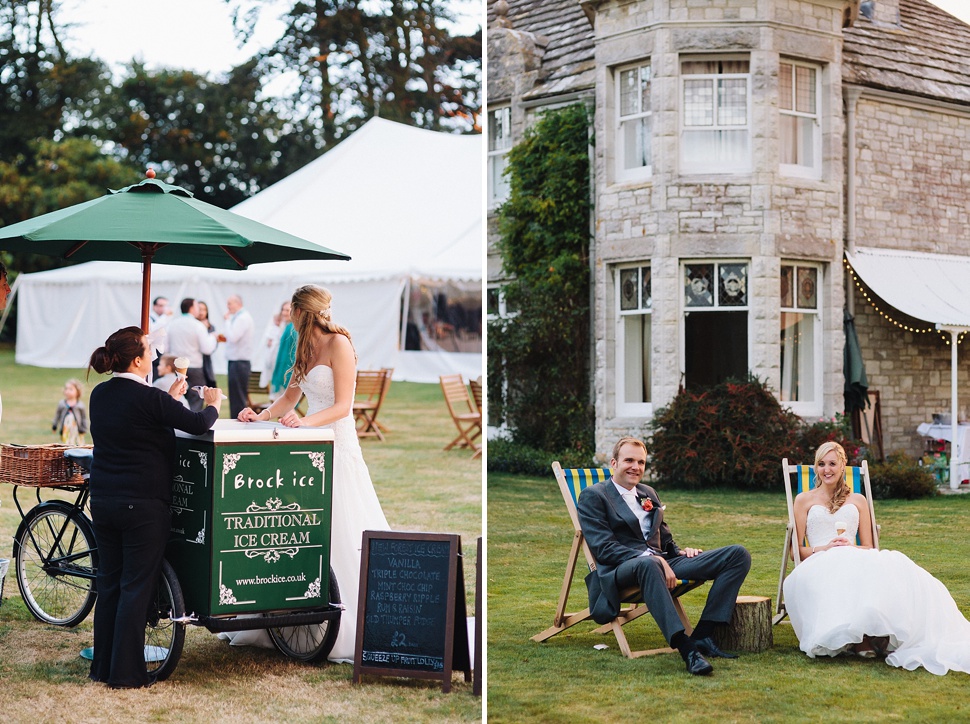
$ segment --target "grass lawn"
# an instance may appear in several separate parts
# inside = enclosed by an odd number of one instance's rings
[[[182,657],[171,679],[147,690],[114,691],[86,680],[88,665],[77,653],[92,642],[91,616],[73,631],[35,622],[23,604],[11,573],[6,582],[0,616],[0,710],[4,722],[114,721],[203,722],[461,722],[482,720],[482,704],[460,674],[454,677],[452,693],[442,695],[440,683],[411,679],[367,677],[361,685],[351,685],[352,665],[304,665],[271,650],[231,647],[202,628],[189,626]],[[455,533],[461,535],[468,615],[474,614],[476,540],[482,533],[482,462],[464,451],[441,451],[455,434],[439,386],[394,382],[379,417],[392,430],[384,444],[373,439],[363,440],[363,451],[389,523],[393,529]],[[49,426],[65,379],[84,376],[84,370],[52,370],[14,365],[12,349],[0,347],[0,393],[4,399],[0,441],[23,443],[55,442]],[[19,517],[11,499],[12,486],[0,483],[0,556],[8,557]],[[93,372],[87,391],[101,378]]]
[[[580,624],[538,645],[529,638],[551,625],[573,532],[551,469],[547,478],[489,475],[488,488],[488,701],[489,722],[713,721],[724,722],[906,721],[937,722],[970,721],[969,676],[960,672],[937,677],[921,669],[911,672],[850,656],[811,660],[800,651],[790,624],[775,626],[773,648],[729,661],[714,658],[715,673],[709,677],[691,677],[677,653],[629,660],[620,655],[613,635],[595,636],[593,622]],[[724,492],[660,492],[677,543],[707,549],[740,542],[751,551],[754,563],[740,594],[769,596],[775,603],[787,509],[779,475],[779,494]],[[916,501],[876,501],[882,547],[900,549],[946,584],[964,615],[970,613],[970,568],[966,565],[965,536],[970,513],[970,495]],[[633,650],[666,645],[653,619],[647,616],[624,627]],[[586,608],[585,562],[581,556],[568,611]],[[707,592],[707,585],[681,598],[692,622],[699,617]],[[608,650],[593,650],[599,642],[610,645]]]

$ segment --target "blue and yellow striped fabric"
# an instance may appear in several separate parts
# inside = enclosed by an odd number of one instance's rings
[[[807,492],[815,487],[815,467],[810,465],[789,466],[795,470],[797,484],[795,493]],[[860,467],[846,466],[845,473],[847,482],[854,493],[859,493],[865,495],[862,480],[862,472]]]
[[[568,487],[572,495],[574,505],[578,503],[578,499],[581,492],[587,487],[596,483],[604,481],[611,477],[612,473],[611,468],[596,468],[594,469],[563,469],[563,474]]]

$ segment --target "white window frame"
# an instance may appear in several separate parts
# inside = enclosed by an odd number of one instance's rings
[[[783,89],[781,85],[781,73],[779,69],[779,152],[782,147],[782,136],[781,127],[783,118],[790,117],[801,119],[812,120],[812,137],[813,157],[806,163],[797,163],[793,164],[779,163],[779,172],[784,175],[813,179],[820,179],[822,175],[822,154],[821,107],[822,103],[821,88],[822,69],[819,65],[786,58],[781,58],[780,65],[792,66],[792,87],[788,89],[791,94],[790,109],[784,109]],[[798,87],[797,68],[806,68],[815,72],[814,90],[815,104],[814,114],[796,110],[796,100]]]
[[[749,173],[752,169],[752,125],[751,60],[749,54],[742,55],[704,56],[680,56],[679,61],[679,100],[681,105],[679,114],[680,132],[680,171],[684,174],[694,174]],[[692,160],[687,155],[693,141],[692,136],[712,132],[723,132],[742,131],[746,133],[746,151],[743,159],[719,161],[708,156]],[[688,81],[707,81],[711,84],[712,112],[712,124],[706,126],[688,125],[686,115],[687,111],[686,92]],[[720,82],[726,80],[745,80],[745,124],[729,124],[720,122],[723,106],[718,102]],[[748,62],[748,71],[744,73],[726,73],[684,74],[682,64],[692,61],[702,62],[717,61],[725,62],[742,61]]]
[[[497,186],[495,180],[507,167],[507,155],[512,146],[511,131],[511,106],[497,107],[487,110],[487,141],[488,145],[487,156],[487,193],[488,209],[496,208],[506,201],[508,197],[508,186],[506,181]],[[500,138],[505,142],[497,146],[493,134],[493,124],[498,124],[500,129]]]
[[[823,399],[823,303],[824,267],[818,263],[785,259],[781,261],[781,267],[793,267],[793,275],[792,302],[790,306],[781,304],[783,300],[779,297],[779,335],[780,333],[781,313],[785,312],[802,314],[813,322],[814,347],[812,357],[814,382],[812,391],[814,399],[799,401],[783,400],[782,377],[784,371],[779,364],[779,386],[778,397],[781,405],[802,417],[822,416],[824,410]],[[799,283],[798,274],[799,268],[816,270],[815,308],[799,306],[797,287]],[[781,339],[778,347],[779,356],[781,351]],[[779,268],[779,282],[782,275]]]
[[[504,292],[505,283],[490,283],[486,285],[485,297],[486,311],[486,322],[517,316],[518,311],[509,311]],[[490,440],[504,435],[509,429],[504,418],[499,425],[490,425],[486,415],[486,438]],[[497,311],[493,312],[488,309],[488,294],[492,291],[496,291],[498,296],[497,303]],[[486,401],[486,413],[490,412]],[[506,385],[503,378],[503,387]],[[503,390],[503,397],[506,391],[507,390]]]
[[[621,80],[624,73],[634,70],[637,74],[638,87],[643,80],[644,71],[651,85],[650,100],[652,105],[652,69],[649,60],[633,64],[617,67],[614,73],[615,103],[615,165],[617,181],[629,181],[652,177],[652,124],[653,118],[652,107],[644,108],[640,106],[637,110],[626,115],[622,115],[621,103],[622,93],[622,85]],[[648,146],[649,164],[625,169],[624,164],[626,153],[625,135],[624,131],[626,126],[632,124],[642,125],[646,123],[650,125],[651,131],[645,142]],[[638,105],[642,103],[642,97],[638,94]]]
[[[637,289],[638,302],[635,310],[621,310],[622,303],[621,272],[632,269],[652,269],[650,260],[640,262],[617,265],[614,272],[614,308],[616,312],[615,357],[615,387],[616,413],[617,417],[652,417],[653,413],[652,390],[648,390],[649,402],[627,402],[625,398],[626,380],[626,318],[633,316],[651,316],[651,339],[640,340],[649,349],[650,378],[652,387],[654,376],[654,357],[652,343],[652,298],[646,302],[642,298],[643,285],[642,274],[638,274]]]
[[[753,326],[751,277],[752,263],[751,258],[686,258],[680,260],[679,269],[678,285],[680,304],[679,330],[680,340],[680,372],[682,381],[686,373],[686,357],[687,335],[686,322],[688,314],[703,314],[712,312],[743,311],[747,313],[747,353],[748,369],[750,373],[753,356]],[[714,280],[719,277],[721,265],[742,264],[747,267],[746,276],[746,305],[726,306],[720,304],[717,287],[712,290],[712,304],[708,306],[687,306],[686,293],[681,281],[686,279],[686,267],[697,265],[714,265]]]

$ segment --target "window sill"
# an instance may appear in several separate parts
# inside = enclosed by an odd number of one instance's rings
[[[606,184],[606,191],[612,192],[650,187],[654,186],[654,178],[652,174],[651,175],[637,178],[618,178]]]

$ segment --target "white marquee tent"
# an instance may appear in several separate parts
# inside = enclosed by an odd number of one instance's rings
[[[350,262],[290,262],[254,265],[244,272],[162,265],[152,266],[152,297],[167,296],[174,306],[186,295],[207,301],[212,322],[219,327],[229,294],[240,294],[260,333],[295,287],[309,282],[326,286],[334,293],[334,320],[351,329],[361,369],[394,367],[397,380],[436,382],[440,374],[458,372],[469,378],[482,374],[482,356],[479,351],[483,252],[481,136],[460,136],[426,131],[380,119],[372,119],[343,143],[291,175],[233,208],[234,212],[350,254]],[[137,266],[118,262],[94,262],[18,277],[17,363],[48,367],[84,367],[91,353],[115,328],[137,323],[140,304],[140,274]],[[442,302],[460,298],[476,301],[479,320],[463,325],[434,324],[442,318]],[[408,313],[423,343],[421,352],[403,350]],[[217,371],[225,368],[220,349],[213,358]],[[262,356],[254,356],[254,369],[262,369]]]

